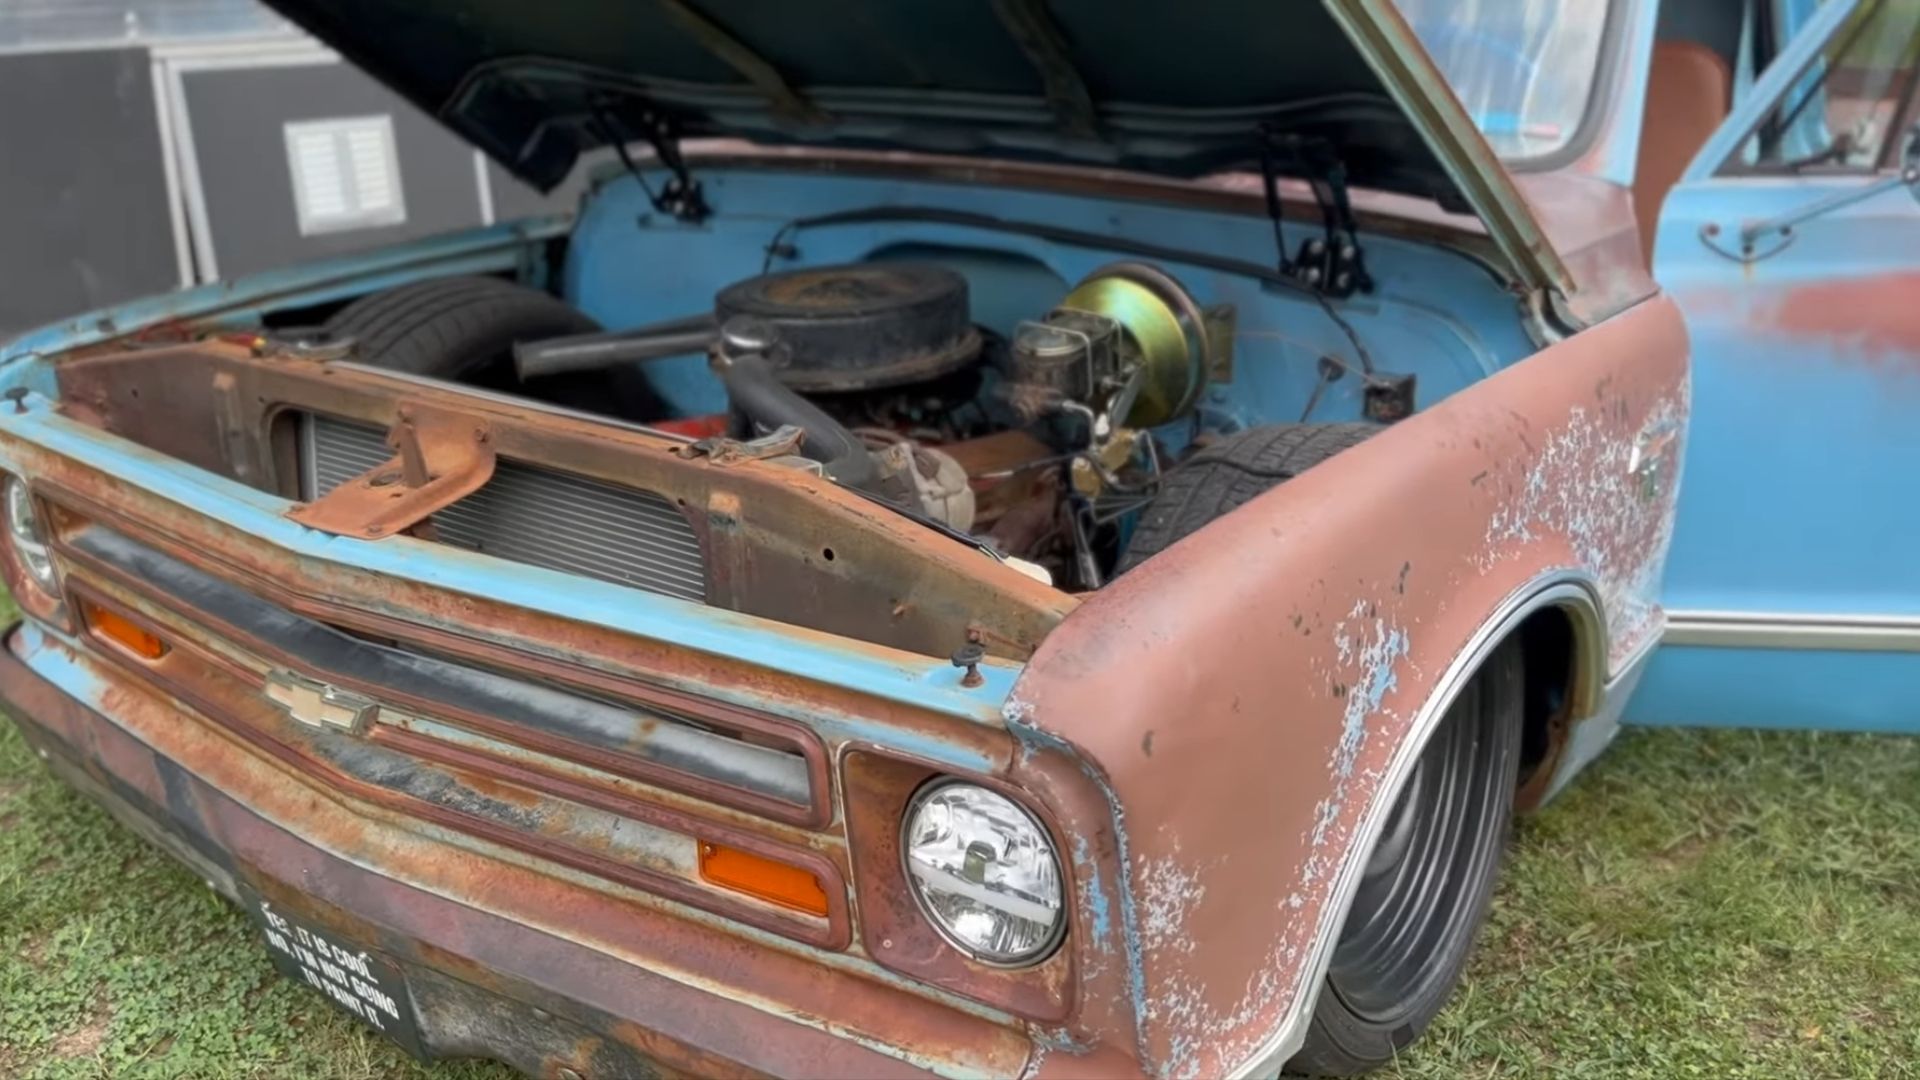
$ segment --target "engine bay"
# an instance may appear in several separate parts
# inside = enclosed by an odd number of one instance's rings
[[[774,460],[809,470],[989,548],[1035,578],[1075,591],[1096,588],[1108,578],[1125,538],[1121,523],[1154,495],[1164,463],[1151,430],[1190,417],[1232,324],[1231,307],[1207,309],[1170,274],[1142,261],[1109,263],[1004,335],[973,322],[967,278],[929,262],[874,262],[798,269],[748,278],[720,289],[710,311],[616,333],[594,333],[515,343],[512,360],[518,383],[533,395],[555,377],[619,371],[700,349],[726,392],[726,413],[683,418],[624,417],[693,439],[693,452]]]
[[[567,228],[502,247],[496,261],[330,285],[305,300],[246,308],[202,325],[164,325],[62,362],[56,370],[66,415],[268,495],[299,525],[366,541],[396,536],[939,657],[972,647],[1021,658],[1086,594],[1264,490],[1533,351],[1503,281],[1465,253],[1383,232],[1339,235],[1323,220],[1260,223],[1243,212],[1003,187],[741,170],[708,174],[726,207],[695,225],[657,214],[631,178],[606,179]]]

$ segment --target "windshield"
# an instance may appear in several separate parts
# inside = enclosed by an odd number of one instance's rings
[[[1607,0],[1395,0],[1398,6],[1495,152],[1509,161],[1539,157],[1563,148],[1575,137],[1589,100],[1607,20]]]

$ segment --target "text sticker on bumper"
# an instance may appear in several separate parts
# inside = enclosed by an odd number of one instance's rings
[[[243,891],[243,903],[263,930],[271,958],[282,973],[313,988],[341,1008],[423,1060],[427,1057],[402,972],[394,963],[276,909],[270,900]]]

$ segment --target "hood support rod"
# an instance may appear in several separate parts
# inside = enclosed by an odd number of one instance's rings
[[[993,0],[994,12],[1043,81],[1046,98],[1066,134],[1082,139],[1097,141],[1100,137],[1100,127],[1095,103],[1089,87],[1069,55],[1066,40],[1046,8],[1044,0]]]
[[[825,122],[826,116],[790,84],[775,66],[730,32],[684,0],[658,0],[660,8],[707,52],[737,73],[768,99],[776,114],[786,120],[798,123],[815,124]]]

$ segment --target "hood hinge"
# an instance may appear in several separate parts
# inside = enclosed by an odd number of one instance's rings
[[[1327,139],[1277,131],[1264,126],[1260,129],[1260,159],[1268,212],[1273,224],[1281,271],[1325,295],[1342,299],[1356,292],[1371,292],[1374,284],[1366,265],[1349,196],[1346,167],[1334,145]],[[1321,214],[1324,236],[1305,239],[1294,256],[1287,256],[1278,184],[1281,175],[1302,179],[1308,184]]]
[[[699,224],[712,214],[711,206],[706,202],[702,184],[692,176],[679,147],[680,137],[670,118],[649,109],[642,113],[640,134],[648,144],[658,163],[671,174],[658,192],[653,189],[629,150],[626,128],[612,107],[604,106],[594,111],[592,122],[601,129],[601,135],[614,149],[624,167],[638,182],[654,209],[686,224]]]

